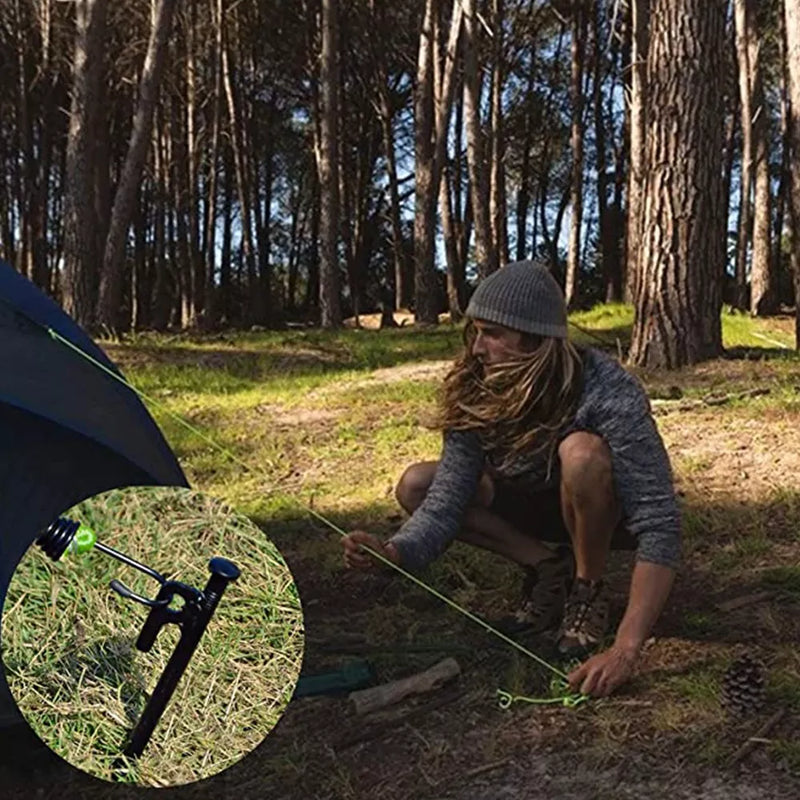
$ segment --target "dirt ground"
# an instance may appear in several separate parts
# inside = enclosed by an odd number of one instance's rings
[[[305,603],[308,671],[315,672],[340,664],[345,656],[371,658],[385,680],[409,674],[451,653],[461,664],[462,675],[450,686],[363,718],[357,717],[344,696],[297,699],[263,749],[265,765],[292,746],[302,748],[303,777],[288,796],[412,798],[475,800],[502,798],[642,798],[768,800],[800,796],[800,703],[800,659],[798,647],[800,601],[795,593],[763,592],[759,577],[768,569],[800,566],[800,411],[797,406],[767,399],[766,404],[734,403],[679,409],[680,399],[660,410],[658,424],[673,461],[678,492],[691,529],[686,536],[686,560],[669,605],[643,655],[635,679],[612,698],[575,709],[520,706],[503,712],[496,707],[494,691],[525,670],[512,652],[435,599],[401,585],[390,575],[343,574],[330,583],[318,580],[313,563],[297,550],[290,559]],[[669,381],[702,398],[759,386],[800,385],[800,374],[777,372],[770,363],[720,360],[680,375],[641,375],[652,395],[662,397]],[[725,667],[742,652],[753,652],[792,689],[772,693],[762,712],[741,719],[729,716],[720,706],[718,682]],[[378,370],[366,380],[377,381],[442,377],[449,361]],[[624,610],[631,559],[616,555],[609,569],[618,620]],[[496,592],[473,590],[471,608],[491,619],[500,611]],[[468,593],[477,580],[463,573],[446,591]],[[524,643],[544,656],[550,643],[541,639]],[[758,732],[782,708],[783,714],[765,735]],[[750,555],[746,543],[758,537],[766,543]],[[737,756],[751,737],[757,738],[749,755]],[[720,610],[729,601],[746,601],[738,608]],[[440,652],[413,648],[436,642]],[[388,657],[380,653],[383,646],[400,650]],[[522,681],[533,694],[542,684]],[[504,593],[513,602],[516,584]],[[303,735],[314,730],[311,744]]]

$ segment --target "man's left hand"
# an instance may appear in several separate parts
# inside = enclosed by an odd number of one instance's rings
[[[634,649],[627,649],[613,644],[608,650],[594,655],[571,672],[568,676],[569,685],[573,691],[579,690],[583,693],[596,697],[605,697],[627,681],[631,677],[637,659],[638,651]]]

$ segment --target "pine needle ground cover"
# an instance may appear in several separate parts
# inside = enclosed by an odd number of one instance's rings
[[[8,683],[27,721],[42,740],[69,763],[97,777],[151,786],[182,784],[219,773],[257,747],[274,726],[291,698],[300,670],[303,646],[302,614],[295,584],[279,552],[256,526],[213,497],[186,489],[134,488],[100,494],[65,514],[90,526],[102,542],[171,578],[202,590],[209,578],[208,561],[222,555],[237,565],[242,574],[229,585],[142,756],[117,770],[114,765],[125,745],[126,737],[138,720],[180,637],[177,624],[163,626],[151,651],[141,652],[134,646],[149,609],[109,590],[109,580],[116,578],[144,597],[154,598],[160,585],[153,579],[95,550],[80,555],[68,554],[55,564],[35,544],[25,555],[11,581],[3,618],[3,657]]]
[[[296,698],[262,746],[223,775],[244,796],[367,798],[487,798],[529,796],[533,786],[544,796],[573,798],[680,797],[796,797],[800,786],[800,657],[797,646],[800,622],[800,361],[792,350],[792,319],[759,320],[723,314],[727,357],[675,373],[640,372],[672,460],[684,521],[684,564],[668,605],[642,657],[636,678],[614,697],[575,708],[496,707],[496,690],[532,695],[546,693],[549,676],[472,623],[397,575],[348,572],[343,568],[339,536],[305,511],[309,505],[341,527],[390,534],[404,520],[393,496],[394,485],[410,462],[437,458],[441,437],[425,427],[449,362],[461,346],[458,328],[280,332],[188,337],[143,337],[107,347],[129,378],[163,404],[201,428],[252,468],[247,471],[157,409],[152,409],[194,485],[250,515],[278,545],[296,579],[305,614],[304,674],[321,674],[358,659],[369,661],[380,683],[421,671],[448,655],[458,659],[462,676],[436,692],[362,718],[355,715],[345,696]],[[456,544],[424,574],[425,580],[477,614],[496,619],[512,611],[520,591],[520,572],[495,556]],[[751,716],[732,718],[721,705],[722,681],[731,662],[749,653],[765,664],[765,704]],[[626,347],[632,319],[630,306],[602,306],[571,318],[587,332],[570,331],[576,341],[596,346],[600,336],[613,354]],[[616,621],[622,616],[630,577],[631,558],[620,554],[608,566]],[[731,763],[741,747],[780,708],[783,715],[746,757]],[[547,658],[546,642],[522,639],[531,648]]]

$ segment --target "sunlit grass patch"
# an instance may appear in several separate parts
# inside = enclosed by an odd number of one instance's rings
[[[789,352],[794,348],[794,342],[784,332],[776,330],[774,326],[767,320],[754,318],[746,313],[731,312],[724,308],[721,316],[724,346],[728,348],[739,347],[747,347],[767,349],[784,348]]]

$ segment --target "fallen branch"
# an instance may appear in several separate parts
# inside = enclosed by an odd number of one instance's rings
[[[373,742],[402,724],[406,724],[411,720],[427,714],[436,709],[460,699],[466,695],[466,689],[457,689],[443,693],[429,701],[388,719],[378,721],[361,729],[355,734],[344,738],[335,744],[334,748],[336,752],[341,752],[363,742]]]
[[[507,758],[505,759],[485,764],[470,770],[465,773],[465,778],[472,778],[484,773],[495,770],[508,764],[511,759]]]
[[[741,392],[724,395],[709,395],[703,398],[703,402],[708,405],[721,405],[736,399],[742,399],[770,394],[771,390],[766,387],[758,387],[753,389],[747,390]]]
[[[428,669],[422,672],[378,686],[353,692],[349,696],[357,714],[364,714],[399,702],[411,694],[418,694],[434,690],[460,673],[460,667],[454,658],[446,658]]]
[[[676,403],[675,401],[654,399],[650,401],[653,415],[658,415],[670,413],[674,411],[685,411],[707,406],[717,406],[726,404],[731,401],[770,394],[771,389],[763,386],[749,390],[723,395],[708,395],[702,398],[693,400],[686,400]]]
[[[732,767],[740,761],[747,757],[757,744],[765,741],[766,734],[769,733],[782,718],[786,712],[786,708],[781,708],[772,715],[753,736],[748,739],[733,755],[729,761],[727,766]]]
[[[724,612],[729,612],[744,606],[749,605],[771,599],[774,595],[774,592],[760,592],[758,593],[742,596],[720,603],[716,604],[717,609]]]

